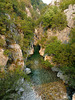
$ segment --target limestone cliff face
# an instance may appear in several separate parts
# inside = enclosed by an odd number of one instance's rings
[[[61,31],[56,31],[55,33],[50,29],[47,30],[47,33],[48,39],[52,36],[56,36],[58,39],[59,40],[63,43],[68,43],[69,39],[70,29],[71,31],[71,29],[67,27]]]
[[[20,46],[17,44],[13,44],[9,45],[9,48],[12,49],[12,56],[15,64],[16,64],[22,67],[23,69],[24,65],[24,62],[22,52]]]
[[[72,28],[74,24],[75,23],[73,19],[75,16],[75,3],[74,5],[70,4],[72,5],[69,5],[68,9],[64,10],[64,14],[65,13],[67,17],[68,27]]]
[[[8,58],[8,57],[4,55],[4,51],[3,47],[6,46],[5,36],[4,35],[0,35],[0,66],[5,66],[7,64]]]
[[[66,27],[62,30],[61,31],[57,30],[55,32],[51,29],[49,28],[47,31],[47,41],[50,37],[55,36],[59,39],[57,40],[59,40],[63,43],[68,43],[69,41],[69,37],[71,29],[72,28],[74,27],[75,21],[73,19],[75,16],[75,4],[73,5],[69,5],[68,9],[64,10],[64,12],[67,18],[67,23],[68,21],[67,26],[68,27]],[[41,41],[41,36],[45,35],[43,34],[44,32],[43,28],[40,26],[40,27],[35,29],[34,40],[34,45],[36,45],[37,44],[40,39]],[[43,49],[41,48],[39,52],[41,54],[39,55],[44,55]],[[56,1],[57,0],[52,1],[52,2]],[[61,1],[59,0],[57,1],[59,2]],[[39,44],[41,47],[40,43]],[[44,47],[44,49],[45,49],[45,48]]]

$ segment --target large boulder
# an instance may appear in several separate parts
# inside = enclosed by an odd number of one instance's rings
[[[31,69],[30,68],[26,68],[25,70],[26,74],[30,74],[31,73]]]
[[[15,63],[16,64],[22,67],[23,69],[24,65],[24,61],[23,58],[22,51],[19,45],[17,44],[12,44],[10,45],[9,46],[9,47],[12,51],[12,57]]]

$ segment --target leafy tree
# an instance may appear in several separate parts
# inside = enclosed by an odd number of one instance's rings
[[[67,9],[70,4],[75,4],[75,0],[61,0],[60,5],[59,7],[63,10]]]
[[[49,7],[49,8],[44,14],[42,22],[43,20],[43,27],[50,27],[55,28],[60,30],[64,29],[65,26],[66,28],[67,23],[66,19],[66,15],[62,12],[61,13],[61,9],[59,9],[59,8],[55,6],[53,6]]]

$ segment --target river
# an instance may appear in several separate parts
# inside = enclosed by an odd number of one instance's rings
[[[35,51],[33,55],[28,58],[28,62],[32,64],[30,64],[28,65],[29,69],[30,67],[32,72],[29,76],[30,78],[30,82],[28,83],[29,82],[25,82],[25,90],[22,95],[20,99],[17,100],[69,100],[68,98],[67,91],[66,87],[62,80],[61,80],[58,78],[57,77],[55,72],[52,72],[52,71],[49,67],[47,68],[43,65],[41,59],[42,59],[44,58],[40,56],[39,53],[39,48],[40,48],[38,45],[36,48],[35,46]]]

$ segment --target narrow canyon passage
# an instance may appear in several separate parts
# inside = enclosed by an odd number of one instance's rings
[[[44,68],[46,67],[42,64],[43,56],[42,58],[39,54],[39,46],[37,46],[36,48],[35,46],[35,51],[33,55],[29,58],[28,59],[29,63],[30,62],[32,63],[28,66],[31,68],[32,72],[30,75],[31,84],[34,84],[31,86],[29,86],[28,83],[26,85],[28,86],[25,86],[26,88],[24,93],[23,94],[22,100],[68,100],[67,91],[66,93],[66,88],[63,82],[58,78],[57,77],[55,72],[52,72],[50,68]]]

